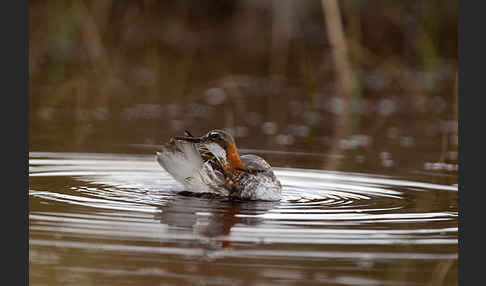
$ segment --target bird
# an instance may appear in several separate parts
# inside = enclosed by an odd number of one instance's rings
[[[251,200],[278,201],[281,197],[282,184],[276,176],[271,166],[261,157],[249,154],[240,156],[233,137],[228,131],[217,129],[213,129],[202,136],[196,137],[186,130],[183,136],[174,136],[165,144],[161,146],[160,152],[156,152],[156,162],[164,169],[178,182],[184,185],[188,193],[199,194],[207,193],[239,200]]]

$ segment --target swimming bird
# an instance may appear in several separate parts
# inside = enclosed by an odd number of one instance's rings
[[[185,186],[187,190],[193,193],[210,193],[242,200],[258,200],[275,201],[280,200],[282,186],[270,165],[261,157],[254,155],[239,155],[234,139],[231,134],[223,130],[215,129],[200,137],[195,137],[186,130],[185,136],[175,136],[166,144],[162,146],[161,152],[156,152],[156,160],[174,179]]]

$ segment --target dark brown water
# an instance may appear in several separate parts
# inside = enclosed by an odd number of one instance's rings
[[[29,247],[30,285],[356,285],[457,285],[458,228],[457,123],[454,119],[454,102],[448,97],[385,93],[355,100],[363,107],[344,112],[339,106],[352,104],[333,94],[318,93],[306,98],[306,90],[281,79],[245,77],[231,77],[195,87],[187,97],[148,103],[139,98],[107,106],[53,105],[40,101],[31,101],[31,142],[29,166]],[[187,129],[198,136],[213,128],[226,128],[232,132],[242,153],[257,153],[276,168],[276,174],[284,185],[282,200],[274,203],[262,202],[235,203],[226,200],[188,197],[177,194],[183,188],[156,164],[154,156],[157,145]],[[349,125],[343,136],[338,136],[336,122],[347,116]]]
[[[29,223],[29,280],[31,285],[428,285],[457,285],[458,214],[457,1],[289,1],[43,1],[29,1]],[[154,154],[159,145],[187,130],[199,136],[214,128],[231,131],[241,152],[260,155],[273,166],[284,187],[281,202],[235,202],[178,195],[183,188],[156,164]],[[333,17],[328,5],[336,2],[342,17]],[[341,18],[343,43],[336,42]]]
[[[457,280],[458,215],[457,204],[457,185],[444,185],[362,173],[331,172],[308,169],[276,168],[276,173],[284,186],[281,202],[232,202],[224,200],[187,197],[175,193],[184,189],[157,165],[153,156],[76,153],[49,153],[31,152],[30,157],[30,280],[32,285],[219,285],[314,285],[455,285]]]

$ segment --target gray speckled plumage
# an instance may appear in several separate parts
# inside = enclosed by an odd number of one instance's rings
[[[192,143],[171,139],[156,156],[156,160],[175,180],[183,184],[188,191],[195,193],[212,193],[242,200],[258,200],[275,201],[280,200],[282,186],[269,164],[261,157],[254,155],[244,155],[240,156],[241,161],[244,165],[244,169],[236,169],[229,173],[224,171],[224,164],[227,163],[224,150],[216,147],[213,143]]]
[[[275,175],[270,165],[261,157],[254,155],[244,155],[240,157],[246,168],[250,172],[240,172],[236,180],[237,184],[236,190],[231,195],[247,200],[263,200],[274,201],[280,199],[281,184]]]

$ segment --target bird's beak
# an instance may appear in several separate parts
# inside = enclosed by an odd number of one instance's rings
[[[205,143],[207,141],[205,137],[195,137],[179,136],[175,136],[174,139],[188,142],[195,143]]]

